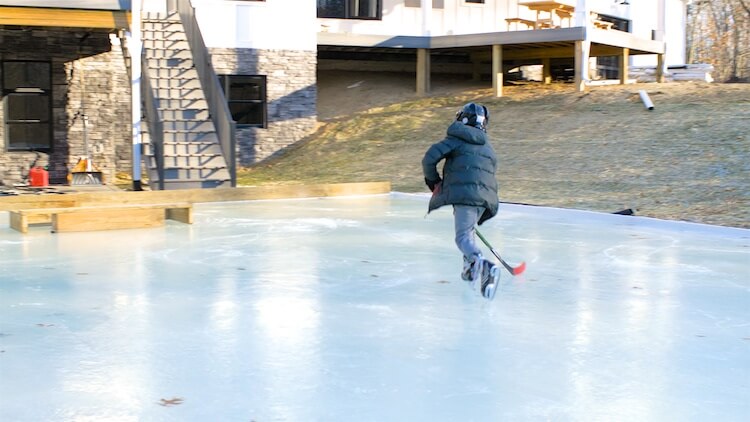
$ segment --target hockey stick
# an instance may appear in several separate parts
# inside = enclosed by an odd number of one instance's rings
[[[509,272],[513,275],[519,275],[525,271],[526,265],[524,261],[516,267],[513,267],[506,263],[494,249],[481,233],[475,227],[475,232],[482,241],[491,251],[495,256]]]

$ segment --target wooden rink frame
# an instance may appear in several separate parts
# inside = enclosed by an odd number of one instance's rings
[[[10,227],[22,233],[27,233],[29,225],[51,224],[53,233],[68,232],[158,227],[165,225],[165,219],[171,219],[187,224],[193,224],[193,205],[188,203],[181,204],[157,204],[114,206],[99,206],[56,208],[41,208],[10,211]]]
[[[305,185],[275,185],[229,188],[169,190],[165,191],[121,191],[54,193],[0,197],[0,211],[10,212],[10,227],[22,233],[27,233],[30,225],[51,225],[53,233],[80,231],[109,230],[156,227],[163,226],[167,218],[187,224],[193,224],[193,203],[225,202],[253,200],[365,195],[390,193],[391,187],[390,182],[365,182],[361,183],[348,183]]]

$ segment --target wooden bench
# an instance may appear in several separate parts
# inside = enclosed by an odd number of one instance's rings
[[[148,204],[105,206],[68,207],[64,208],[43,208],[16,210],[10,211],[10,227],[22,233],[27,233],[29,225],[52,224],[52,233],[65,232],[107,230],[156,227],[163,226],[166,218],[189,224],[193,222],[192,203],[169,203],[167,204]]]
[[[607,30],[611,29],[615,25],[611,22],[605,21],[597,19],[596,19],[592,21],[595,28],[603,29]]]
[[[509,26],[514,23],[518,24],[518,23],[526,25],[529,29],[534,29],[537,25],[536,21],[517,17],[513,18],[509,18],[505,19]],[[516,24],[516,28],[517,30],[517,26]]]

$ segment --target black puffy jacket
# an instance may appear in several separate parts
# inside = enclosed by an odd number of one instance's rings
[[[437,168],[438,163],[445,158],[442,181],[438,191],[434,192],[429,204],[428,213],[444,205],[464,205],[485,207],[485,211],[479,221],[479,225],[497,214],[499,202],[498,197],[498,185],[496,177],[497,157],[487,138],[486,133],[480,129],[456,121],[448,127],[446,138],[430,147],[425,154],[422,163],[425,180],[437,182],[440,178]]]

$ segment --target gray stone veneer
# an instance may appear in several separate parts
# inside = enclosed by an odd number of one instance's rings
[[[260,162],[306,137],[315,130],[317,119],[316,104],[317,100],[316,73],[317,53],[312,51],[239,49],[212,48],[210,52],[212,57],[212,62],[217,74],[238,75],[265,75],[267,83],[267,111],[268,121],[267,128],[247,128],[239,127],[237,132],[238,162],[239,166],[249,166]]]
[[[85,113],[88,117],[86,136],[92,161],[104,174],[105,182],[113,181],[117,171],[129,172],[131,163],[130,92],[130,81],[122,48],[118,45],[112,45],[108,33],[100,32],[87,33],[83,31],[20,29],[16,30],[0,29],[0,61],[11,60],[46,61],[51,62],[52,74],[52,96],[53,144],[51,153],[17,152],[8,152],[4,135],[4,101],[0,101],[0,183],[8,186],[25,182],[31,165],[49,166],[51,184],[66,184],[68,173],[85,153],[83,124],[80,115],[82,97],[85,103]]]
[[[52,65],[53,150],[49,153],[7,152],[4,138],[3,109],[4,102],[0,100],[0,183],[8,186],[26,182],[30,165],[49,166],[51,184],[65,184],[69,173],[81,156],[85,155],[83,123],[80,117],[81,99],[85,97],[85,111],[88,118],[86,136],[92,161],[104,174],[105,182],[113,181],[118,172],[131,173],[132,139],[130,124],[130,80],[122,47],[112,44],[107,33],[95,32],[80,41],[85,32],[60,30],[0,30],[0,60],[28,60],[49,61]],[[248,49],[211,49],[212,61],[218,74],[266,75],[268,128],[238,128],[238,165],[245,166],[256,164],[310,135],[316,128],[316,70],[317,56],[315,51],[261,50]]]

